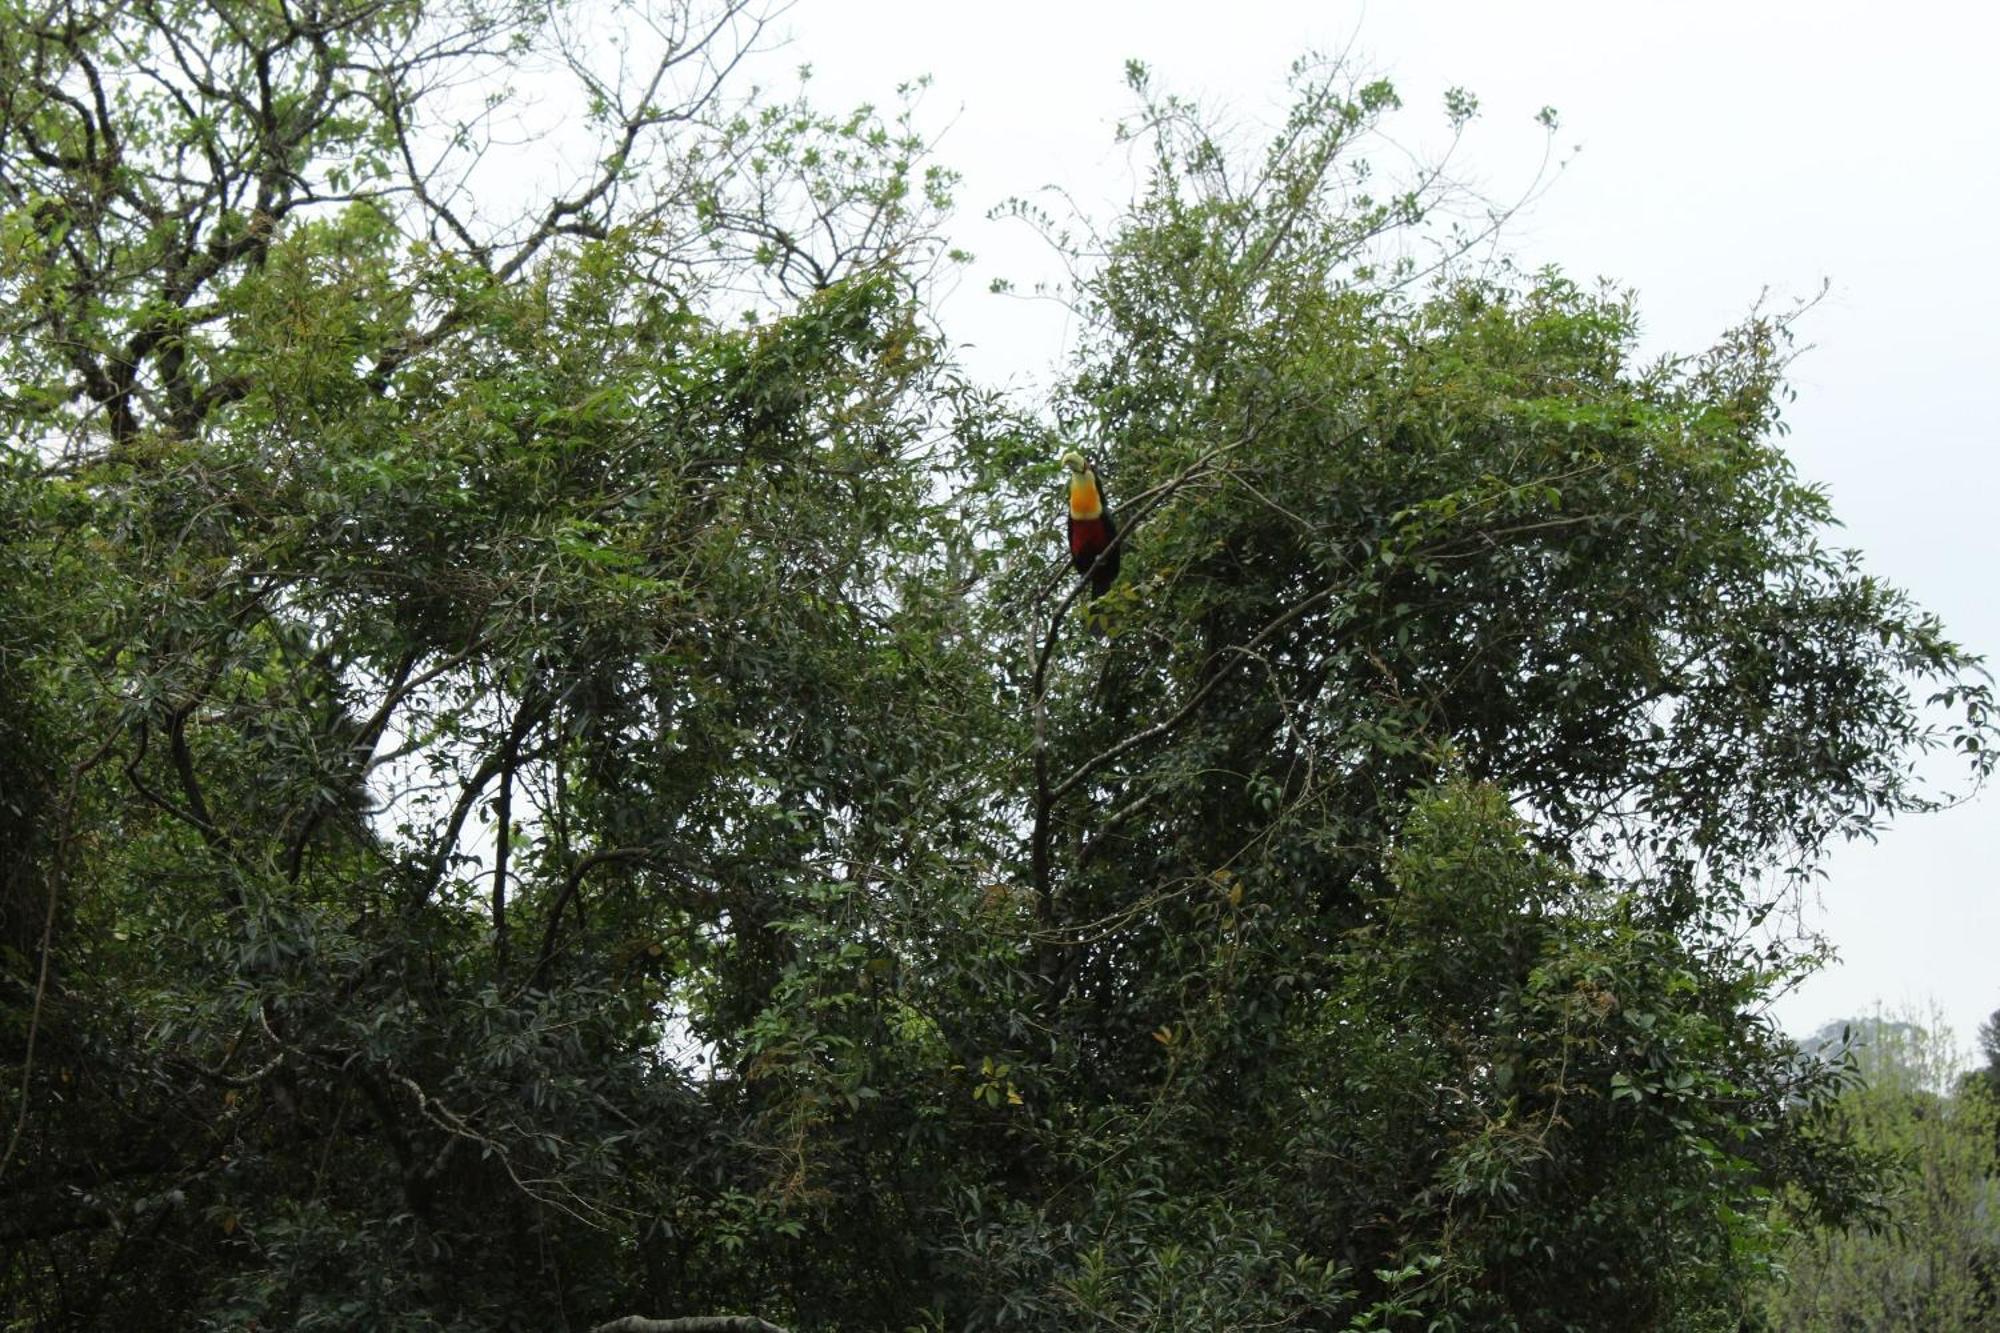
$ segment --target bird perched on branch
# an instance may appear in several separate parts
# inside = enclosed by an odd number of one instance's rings
[[[1072,563],[1077,572],[1090,578],[1093,597],[1102,597],[1110,590],[1119,572],[1120,552],[1115,543],[1117,531],[1096,472],[1082,454],[1072,451],[1064,455],[1063,461],[1070,473],[1068,496],[1068,537]]]

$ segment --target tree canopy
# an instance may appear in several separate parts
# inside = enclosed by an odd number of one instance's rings
[[[1293,112],[1262,147],[1236,144],[1133,66],[1145,175],[1124,215],[1079,229],[1045,218],[1082,331],[1060,381],[1031,401],[970,382],[931,313],[952,186],[905,102],[839,114],[749,90],[739,68],[760,27],[746,0],[630,10],[374,0],[63,3],[0,8],[0,422],[0,1046],[9,1061],[0,1152],[0,1310],[8,1327],[543,1329],[746,1311],[787,1329],[1726,1328],[1750,1314],[1789,1215],[1837,1222],[1866,1210],[1878,1175],[1831,1109],[1847,1075],[1783,1037],[1762,1002],[1816,956],[1763,924],[1829,846],[1934,801],[1913,773],[1933,749],[1988,768],[1991,700],[1978,662],[1829,538],[1829,506],[1781,452],[1789,321],[1757,312],[1700,354],[1640,362],[1632,297],[1471,257],[1489,225],[1436,176],[1378,179],[1367,156],[1396,93],[1313,59],[1292,69]],[[1060,454],[1088,446],[1119,509],[1124,575],[1092,640],[1060,541]],[[568,81],[583,113],[510,156],[508,71]]]

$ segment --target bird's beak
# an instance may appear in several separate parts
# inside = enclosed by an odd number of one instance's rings
[[[1071,451],[1064,454],[1062,461],[1069,471],[1075,475],[1081,475],[1086,469],[1086,463],[1083,457],[1077,452]]]

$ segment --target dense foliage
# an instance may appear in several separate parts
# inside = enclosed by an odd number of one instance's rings
[[[1822,1034],[1827,1045],[1845,1049],[1860,1080],[1837,1099],[1833,1113],[1857,1145],[1886,1163],[1880,1206],[1866,1227],[1804,1229],[1791,1238],[1782,1252],[1781,1276],[1768,1287],[1765,1315],[1777,1331],[1861,1328],[1931,1333],[1978,1333],[2000,1320],[2000,1126],[1992,1091],[1978,1075],[1961,1078],[1958,1050],[1941,1018],[1891,1020],[1879,1015]]]
[[[1867,1203],[1876,1179],[1827,1113],[1843,1075],[1781,1037],[1759,1002],[1812,958],[1758,927],[1829,843],[1926,804],[1912,762],[1949,746],[1983,772],[1991,738],[1983,676],[1933,622],[1824,541],[1829,513],[1777,450],[1787,328],[1759,315],[1697,357],[1636,364],[1633,305],[1549,274],[1470,266],[1441,177],[1378,184],[1364,154],[1394,92],[1302,63],[1293,115],[1262,154],[1238,152],[1132,70],[1154,164],[1126,217],[1068,253],[1084,333],[1062,384],[1025,405],[967,385],[926,313],[948,187],[905,117],[739,99],[733,72],[757,25],[736,5],[637,14],[379,0],[103,3],[0,9],[0,293],[6,457],[0,507],[0,1041],[10,1069],[0,1173],[0,1321],[11,1327],[539,1329],[748,1309],[790,1329],[1727,1328],[1750,1309],[1788,1212],[1839,1220]],[[1124,576],[1089,639],[1058,540],[1058,455],[1079,444],[1100,456],[1124,526]],[[583,164],[540,194],[473,89],[532,62],[581,82],[588,114],[527,163]]]

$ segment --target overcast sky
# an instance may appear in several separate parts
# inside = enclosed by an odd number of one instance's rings
[[[1563,171],[1504,238],[1517,258],[1637,289],[1649,351],[1697,351],[1768,291],[1781,303],[1833,286],[1801,326],[1813,349],[1796,364],[1789,450],[1803,476],[1828,486],[1850,542],[1979,653],[2000,654],[1993,580],[2000,567],[1993,365],[2000,350],[2000,275],[1992,232],[2000,210],[1999,121],[1988,68],[2000,29],[1996,10],[1967,3],[1846,4],[1393,3],[1148,3],[1084,0],[965,4],[895,0],[802,0],[778,25],[792,36],[774,68],[810,61],[822,101],[888,100],[898,80],[931,74],[926,121],[943,132],[939,157],[965,175],[955,239],[980,257],[941,314],[981,371],[1029,382],[1060,358],[1066,333],[1059,310],[987,294],[988,276],[1033,279],[1041,259],[1020,230],[982,220],[1000,198],[1058,184],[1092,205],[1129,196],[1131,164],[1111,132],[1131,104],[1120,75],[1126,58],[1146,60],[1160,84],[1196,96],[1252,127],[1281,108],[1284,68],[1307,49],[1344,52],[1396,84],[1407,106],[1397,137],[1419,142],[1440,127],[1443,90],[1460,84],[1480,96],[1483,116],[1456,159],[1460,175],[1510,198],[1532,179],[1545,142],[1531,118],[1545,104],[1560,110]],[[1837,944],[1843,960],[1779,1003],[1777,1014],[1797,1033],[1883,1005],[1939,1005],[1968,1048],[1980,1021],[2000,1006],[2000,907],[1992,858],[1998,802],[1989,794],[1945,814],[1906,818],[1879,843],[1839,851],[1811,917]]]

